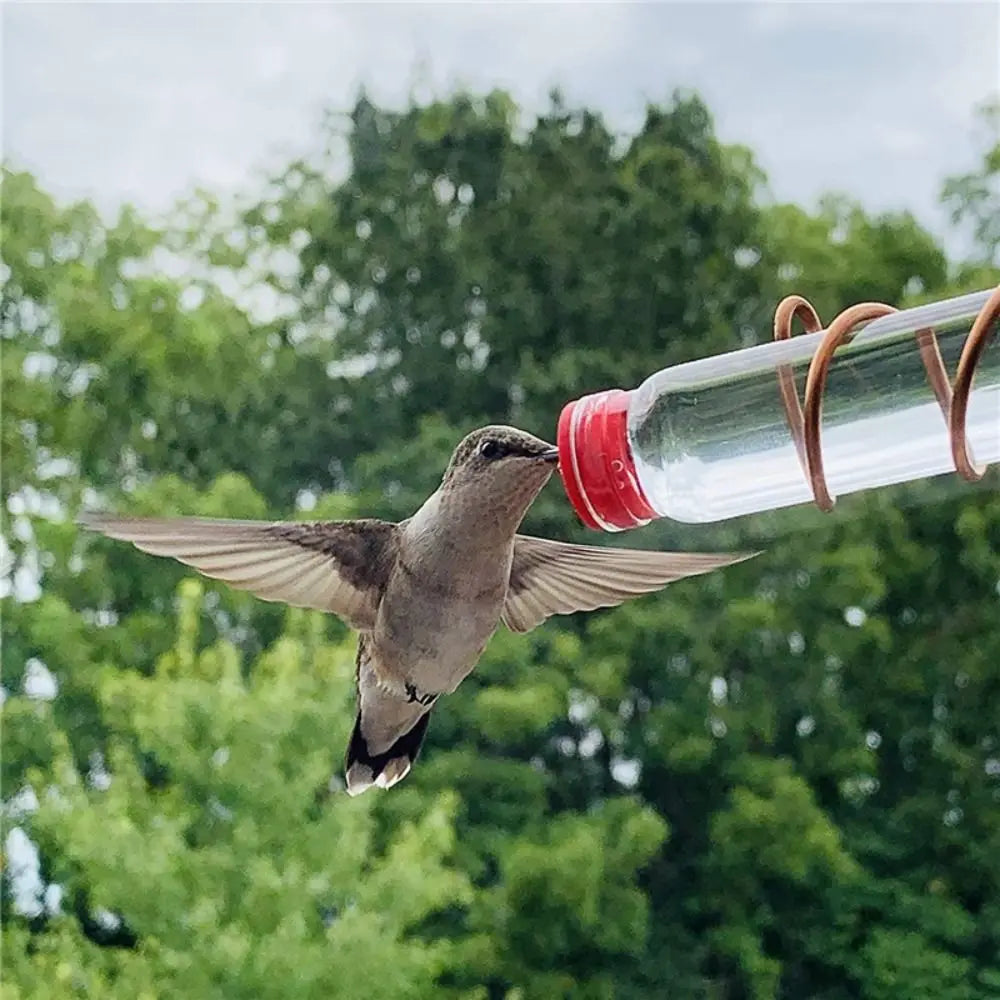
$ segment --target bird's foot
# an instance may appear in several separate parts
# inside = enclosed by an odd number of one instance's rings
[[[425,707],[433,704],[437,697],[437,694],[422,693],[410,682],[406,682],[404,686],[408,702],[413,703],[417,703]]]

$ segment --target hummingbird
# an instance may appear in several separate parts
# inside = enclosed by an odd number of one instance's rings
[[[387,790],[408,775],[422,746],[433,707],[440,696],[452,693],[472,671],[500,622],[516,633],[527,633],[551,616],[614,606],[678,580],[738,562],[757,554],[708,554],[657,552],[571,544],[517,533],[526,512],[558,465],[558,449],[529,433],[509,426],[491,425],[469,433],[455,448],[438,488],[411,517],[397,523],[376,519],[319,522],[133,517],[91,513],[80,516],[81,525],[157,556],[171,557],[211,577],[270,601],[332,613],[359,633],[355,670],[356,716],[345,757],[346,790],[354,796],[374,786]]]

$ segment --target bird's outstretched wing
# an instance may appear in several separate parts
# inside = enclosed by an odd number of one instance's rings
[[[629,598],[655,591],[676,580],[709,572],[718,568],[748,559],[760,553],[715,554],[654,552],[578,545],[516,535],[509,588],[501,618],[512,631],[528,632],[550,616],[619,605]]]
[[[149,518],[86,514],[77,523],[114,539],[128,541],[146,553],[174,558],[208,576],[250,592],[265,600],[334,613],[355,629],[370,629],[374,624],[377,608],[395,556],[397,525],[374,519],[338,522],[271,522],[197,518]]]

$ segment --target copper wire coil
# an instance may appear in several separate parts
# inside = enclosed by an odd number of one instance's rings
[[[850,341],[859,326],[896,311],[893,307],[880,303],[860,303],[844,310],[831,322],[809,366],[806,381],[804,404],[800,402],[791,365],[783,365],[778,368],[779,389],[791,434],[801,465],[810,485],[815,503],[824,512],[835,506],[825,478],[821,436],[822,403],[829,368],[837,348]],[[1000,321],[1000,286],[996,287],[979,312],[964,343],[953,386],[949,381],[935,333],[930,329],[921,329],[916,334],[919,352],[931,387],[947,424],[952,455],[956,470],[963,478],[971,482],[983,478],[985,467],[976,467],[970,453],[966,430],[968,404],[976,368],[983,354],[992,327]],[[774,340],[791,339],[793,321],[798,317],[806,333],[821,332],[823,325],[814,307],[803,297],[791,294],[780,302],[774,315]]]

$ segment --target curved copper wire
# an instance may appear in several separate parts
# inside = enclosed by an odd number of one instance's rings
[[[800,404],[792,367],[786,364],[778,367],[779,388],[789,427],[803,470],[809,482],[817,506],[828,512],[835,505],[825,480],[821,436],[822,399],[831,362],[837,349],[849,341],[858,326],[896,311],[893,307],[880,303],[860,303],[842,311],[831,323],[810,363],[806,381],[804,404]],[[981,479],[986,469],[975,466],[969,451],[966,430],[967,409],[975,371],[985,349],[991,328],[1000,321],[1000,290],[998,286],[978,314],[964,343],[953,389],[950,384],[934,331],[925,328],[916,333],[918,348],[930,385],[947,423],[952,454],[957,472],[970,482]],[[800,295],[790,295],[779,303],[774,316],[774,340],[791,338],[793,319],[799,318],[808,334],[822,330],[822,323],[814,307]]]
[[[822,399],[830,364],[837,349],[851,339],[855,330],[859,325],[896,311],[890,306],[878,303],[860,303],[846,309],[835,318],[828,328],[809,366],[805,387],[803,424],[808,472],[815,501],[821,510],[828,511],[834,507],[834,501],[829,492],[825,478],[821,439]]]
[[[976,481],[982,478],[986,467],[976,467],[970,454],[966,433],[966,423],[968,403],[975,371],[987,344],[989,330],[1000,321],[1000,286],[997,286],[977,316],[963,346],[957,369],[948,420],[953,459],[959,474],[969,481]]]
[[[792,437],[804,475],[809,476],[803,429],[803,413],[799,400],[792,365],[783,365],[778,367],[779,390],[786,413]],[[802,323],[806,334],[822,331],[822,323],[814,307],[802,296],[790,295],[780,302],[775,313],[773,331],[775,340],[791,339],[793,319],[798,318]]]

